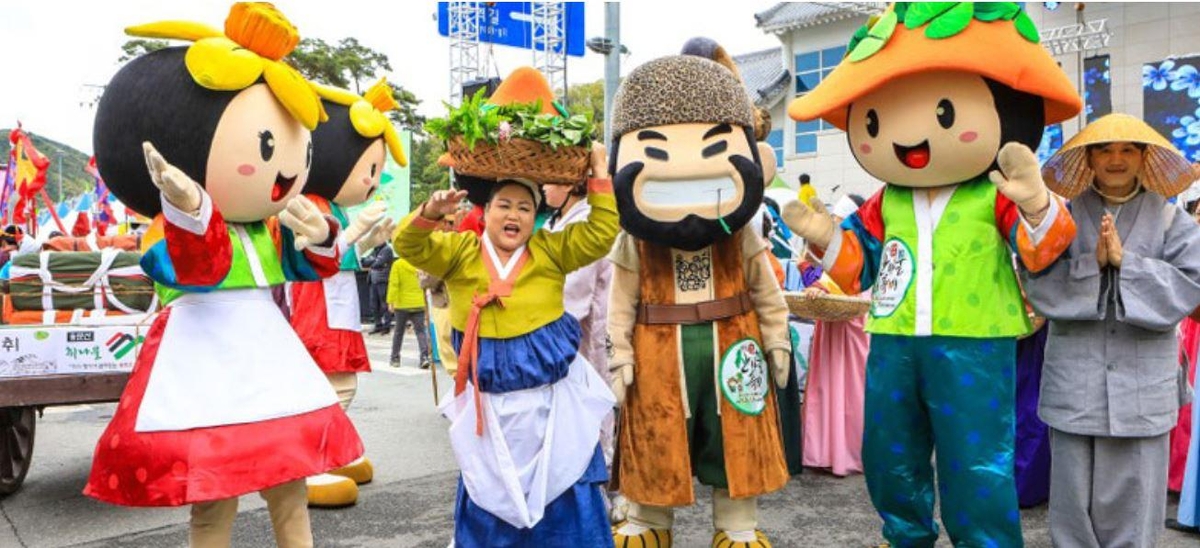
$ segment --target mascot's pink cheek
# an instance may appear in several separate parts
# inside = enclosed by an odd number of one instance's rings
[[[967,131],[962,133],[959,137],[960,141],[966,143],[970,143],[974,141],[978,138],[978,133],[974,131]]]
[[[253,165],[249,164],[243,164],[238,166],[237,171],[240,175],[247,176],[251,176],[256,173],[256,169]]]
[[[860,152],[863,154],[870,154],[872,151],[872,147],[867,143],[862,143],[859,147]]]

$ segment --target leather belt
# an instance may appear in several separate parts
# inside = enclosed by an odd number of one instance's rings
[[[639,304],[637,311],[637,322],[641,324],[657,325],[666,324],[693,324],[704,323],[742,315],[753,310],[753,302],[749,294],[744,291],[734,296],[691,304]]]

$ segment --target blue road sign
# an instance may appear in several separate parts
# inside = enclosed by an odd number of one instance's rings
[[[533,49],[532,14],[532,2],[479,2],[479,40],[484,42],[526,49]],[[564,2],[566,55],[582,57],[585,51],[584,2]],[[449,36],[450,29],[449,2],[439,2],[438,13],[438,32],[443,36]],[[537,48],[542,50],[542,44],[538,43]]]

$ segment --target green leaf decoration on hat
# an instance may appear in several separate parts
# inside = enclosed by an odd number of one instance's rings
[[[1031,42],[1036,43],[1040,43],[1040,35],[1035,25],[1029,16],[1022,10],[1015,20],[1014,23],[1019,33],[1025,38]]]
[[[997,20],[1012,20],[1015,16],[1022,11],[1021,6],[1014,2],[981,2],[975,4],[974,11],[974,17],[979,20],[985,22],[989,22]]]
[[[998,21],[1012,21],[1019,34],[1029,42],[1040,43],[1040,37],[1037,28],[1020,3],[1012,2],[896,2],[881,16],[873,17],[853,35],[847,48],[847,59],[851,62],[858,62],[867,59],[883,49],[893,34],[897,23],[902,22],[907,29],[915,30],[925,25],[924,35],[929,39],[938,40],[958,35],[968,28],[973,20],[988,23]]]
[[[904,23],[908,29],[916,29],[938,17],[955,7],[956,2],[917,2],[911,4],[907,11]]]
[[[849,54],[849,61],[858,62],[871,56],[881,50],[893,34],[898,22],[898,15],[893,11],[889,11],[884,14],[870,28],[865,37],[855,44]]]
[[[932,20],[924,32],[927,37],[933,39],[941,39],[951,37],[965,30],[971,22],[974,15],[974,3],[962,2]]]

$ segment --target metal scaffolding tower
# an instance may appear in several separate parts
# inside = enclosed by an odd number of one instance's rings
[[[533,66],[543,73],[550,85],[552,90],[561,97],[565,97],[567,82],[566,25],[566,13],[564,4],[560,2],[532,2],[530,35],[532,42]]]
[[[448,24],[450,43],[449,49],[450,61],[450,103],[457,106],[462,100],[463,84],[478,78],[483,72],[482,59],[480,53],[479,27],[483,9],[480,2],[449,2],[448,10],[449,18]]]

